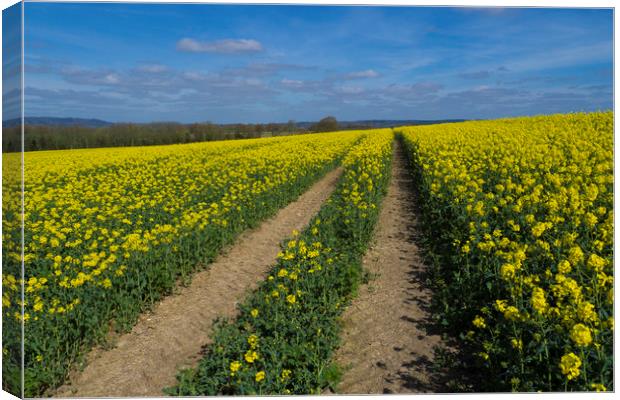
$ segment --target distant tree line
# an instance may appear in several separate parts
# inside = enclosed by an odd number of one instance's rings
[[[24,146],[26,151],[49,150],[106,147],[158,145],[187,143],[223,140],[252,138],[354,129],[365,129],[371,127],[361,124],[339,124],[335,117],[329,116],[313,124],[308,123],[298,124],[291,120],[286,123],[246,124],[228,124],[200,123],[184,124],[172,122],[163,122],[143,124],[125,123],[118,123],[100,127],[91,127],[71,125],[26,125],[24,130],[25,140]],[[21,128],[17,126],[3,128],[2,141],[2,152],[16,152],[21,150]]]
[[[24,146],[26,151],[105,147],[159,145],[259,137],[271,135],[278,135],[296,133],[290,130],[288,124],[244,124],[222,125],[207,123],[184,124],[174,123],[160,123],[140,124],[122,123],[102,127],[26,125],[24,131]],[[20,151],[20,127],[3,128],[3,152]]]

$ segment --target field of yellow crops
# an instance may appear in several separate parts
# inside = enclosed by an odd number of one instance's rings
[[[443,332],[458,339],[460,352],[476,360],[470,372],[488,376],[474,389],[482,391],[516,391],[613,390],[613,113],[559,115],[258,139],[163,146],[30,152],[24,154],[23,237],[22,230],[20,154],[3,154],[3,251],[2,255],[3,387],[15,393],[21,391],[21,330],[24,326],[25,396],[38,396],[63,383],[68,372],[93,345],[104,342],[109,330],[128,331],[143,312],[209,262],[244,230],[253,227],[299,196],[328,171],[341,164],[343,171],[339,184],[308,227],[290,236],[266,280],[239,305],[239,317],[214,327],[212,344],[204,348],[204,358],[194,369],[182,371],[168,394],[184,395],[320,393],[332,380],[331,359],[340,339],[339,317],[362,279],[361,259],[370,241],[389,182],[394,135],[404,143],[417,186],[426,256],[434,262],[429,274],[433,290],[433,318]]]
[[[613,381],[613,113],[560,115],[404,128],[402,134],[417,174],[425,217],[433,223],[428,238],[433,241],[441,263],[437,276],[435,300],[440,321],[460,332],[463,341],[475,355],[489,380],[487,390],[550,391],[575,390],[612,390]]]
[[[319,177],[334,166],[361,135],[357,132],[155,147],[37,152],[25,153],[24,276],[25,297],[23,320],[25,327],[25,395],[38,395],[46,388],[60,383],[72,363],[84,350],[104,337],[112,320],[117,330],[129,329],[143,309],[171,290],[179,277],[190,276],[198,262],[208,262],[241,231],[265,218],[295,198]],[[3,177],[3,261],[4,387],[19,392],[20,380],[21,272],[20,190],[19,154],[5,154]]]

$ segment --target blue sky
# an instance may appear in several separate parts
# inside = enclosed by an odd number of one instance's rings
[[[308,121],[334,114],[339,120],[380,119],[494,118],[510,116],[608,109],[612,108],[613,45],[612,41],[613,15],[611,10],[430,8],[412,7],[265,6],[157,4],[72,4],[32,2],[25,5],[26,116],[45,116],[98,118],[111,121],[250,122]]]
[[[4,10],[3,11],[2,17],[3,21],[2,26],[2,59],[3,65],[2,72],[3,86],[2,84],[3,106],[3,119],[19,118],[21,114],[21,8],[21,4],[18,3]]]

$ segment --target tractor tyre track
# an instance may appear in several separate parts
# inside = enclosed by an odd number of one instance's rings
[[[338,388],[340,394],[369,394],[431,392],[442,391],[430,370],[432,363],[434,346],[440,344],[440,337],[428,332],[431,293],[424,283],[427,266],[423,262],[416,241],[421,236],[417,224],[416,197],[413,188],[413,181],[402,144],[397,140],[395,145],[390,184],[383,202],[373,242],[363,260],[364,267],[372,277],[369,283],[360,287],[358,296],[343,314],[342,346],[336,351],[335,362],[343,367],[344,373]]]

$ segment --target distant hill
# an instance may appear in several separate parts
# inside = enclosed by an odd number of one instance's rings
[[[27,125],[56,126],[77,126],[95,128],[112,125],[113,123],[97,119],[69,118],[45,117],[26,117],[24,122]],[[11,119],[3,121],[3,127],[7,128],[19,126],[22,123],[20,118]]]
[[[338,121],[339,126],[343,128],[355,127],[366,128],[382,128],[417,125],[426,125],[443,123],[462,122],[467,121],[464,119],[444,119],[442,120],[366,120],[344,121]],[[296,125],[301,128],[307,129],[317,122],[297,122]]]

